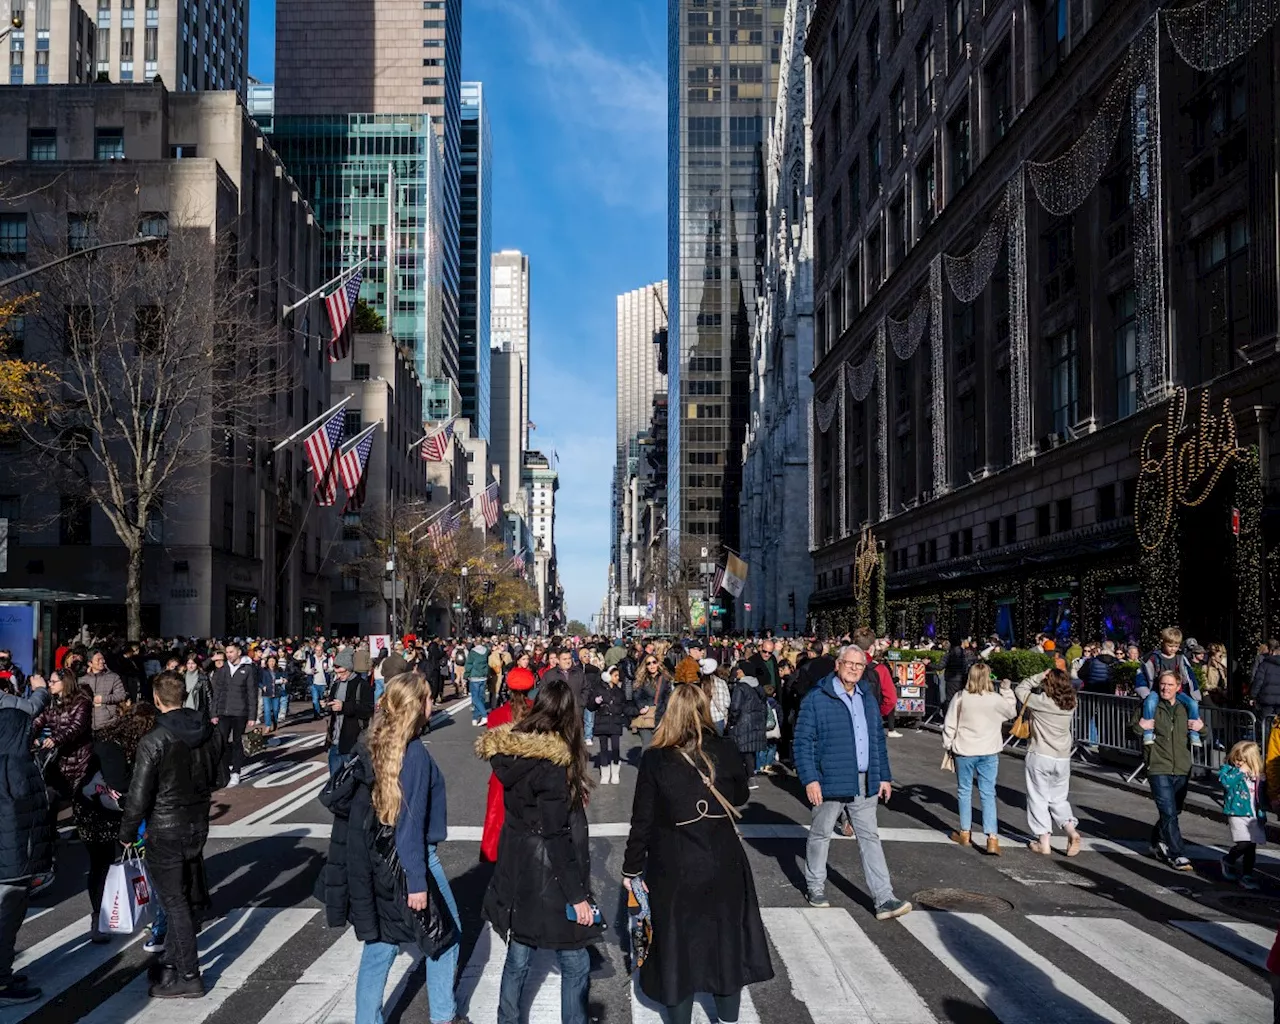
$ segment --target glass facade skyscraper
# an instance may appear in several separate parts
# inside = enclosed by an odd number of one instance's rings
[[[433,379],[451,380],[446,360],[443,316],[445,268],[444,174],[439,142],[429,115],[357,114],[345,116],[276,116],[271,127],[271,140],[327,229],[324,253],[327,279],[366,259],[360,297],[386,319],[387,328],[399,346],[411,354],[425,392]]]
[[[473,435],[490,440],[491,401],[490,308],[492,141],[481,83],[461,83],[461,176],[459,327],[459,385],[462,414],[471,421]]]
[[[762,214],[762,148],[774,107],[786,0],[672,0],[669,6],[669,186],[668,263],[671,297],[667,383],[671,413],[668,458],[668,533],[671,550],[686,553],[706,545],[713,556],[740,548],[738,503],[742,477],[741,457],[749,407],[750,334],[755,315],[758,232]]]

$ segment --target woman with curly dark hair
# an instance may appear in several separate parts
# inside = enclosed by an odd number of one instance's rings
[[[1025,763],[1028,827],[1035,839],[1027,845],[1032,852],[1047,855],[1051,853],[1050,838],[1055,823],[1064,830],[1068,838],[1066,856],[1079,854],[1081,839],[1069,801],[1070,773],[1070,755],[1073,747],[1072,722],[1077,704],[1076,692],[1066,672],[1058,667],[1046,671],[1038,686],[1036,676],[1023,681],[1015,690],[1016,697],[1025,707],[1025,713],[1030,720],[1030,737]]]

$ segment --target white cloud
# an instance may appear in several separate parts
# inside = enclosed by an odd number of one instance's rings
[[[639,58],[607,53],[586,36],[581,26],[557,0],[480,0],[480,5],[502,12],[523,36],[522,51],[537,72],[536,81],[548,114],[560,125],[558,142],[573,181],[596,191],[607,204],[656,212],[666,210],[666,72]]]

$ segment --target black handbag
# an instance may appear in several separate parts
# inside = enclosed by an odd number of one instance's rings
[[[395,843],[395,827],[377,823],[371,839],[376,866],[391,875],[397,900],[411,922],[417,938],[417,943],[427,958],[433,959],[459,941],[458,931],[432,871],[427,870],[427,906],[422,910],[414,910],[408,907],[408,888],[407,879]]]

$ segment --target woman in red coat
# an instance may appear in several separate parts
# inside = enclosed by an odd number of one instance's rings
[[[509,700],[491,712],[486,720],[488,729],[518,723],[533,705],[529,695],[535,684],[534,674],[530,669],[517,665],[508,672],[505,683],[509,692]],[[481,860],[493,863],[497,861],[499,839],[504,822],[505,815],[503,786],[494,773],[490,776],[480,853]]]

